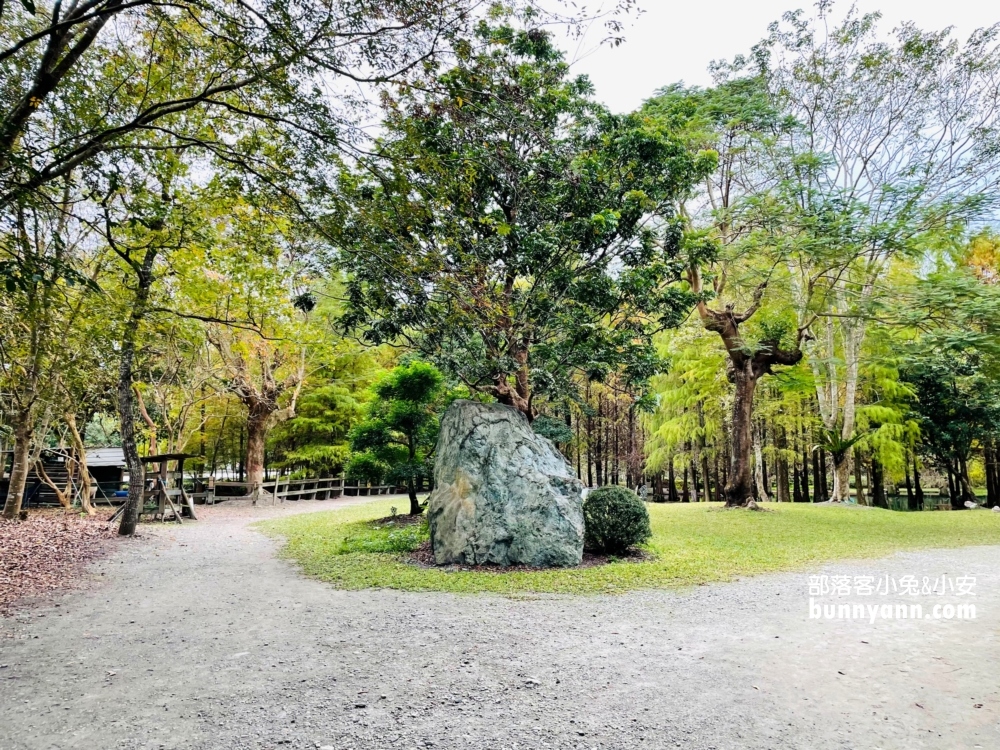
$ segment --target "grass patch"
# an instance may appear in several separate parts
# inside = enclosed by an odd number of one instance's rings
[[[346,525],[340,544],[336,551],[338,555],[357,553],[405,553],[414,551],[424,542],[429,539],[429,528],[425,518],[416,523],[408,523],[408,516],[399,516],[394,518],[386,518],[369,521],[357,521]]]
[[[623,560],[595,567],[503,573],[425,568],[406,562],[404,556],[426,538],[426,524],[383,526],[371,523],[388,515],[390,501],[376,501],[335,511],[300,515],[256,524],[262,531],[285,539],[282,555],[296,562],[305,573],[345,589],[384,588],[417,591],[482,592],[505,594],[536,593],[618,593],[636,589],[671,587],[726,580],[758,573],[798,569],[810,564],[845,558],[873,558],[897,551],[924,548],[1000,544],[1000,514],[981,511],[902,513],[882,510],[814,506],[802,504],[769,504],[770,513],[753,513],[740,510],[723,511],[715,504],[649,505],[653,536],[646,549],[656,557],[646,561]]]

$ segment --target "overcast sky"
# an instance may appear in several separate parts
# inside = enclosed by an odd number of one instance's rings
[[[565,45],[575,72],[588,74],[596,86],[598,98],[616,111],[628,111],[637,107],[659,87],[681,80],[689,84],[708,85],[711,81],[706,67],[713,59],[730,59],[736,54],[749,51],[751,46],[765,36],[768,24],[788,10],[804,8],[813,13],[814,8],[810,3],[786,0],[638,0],[645,11],[626,32],[627,42],[618,48],[598,45],[605,31],[595,27],[582,42],[566,40]],[[927,30],[952,26],[963,41],[974,29],[1000,22],[1000,6],[993,0],[858,0],[857,7],[864,12],[879,10],[883,13],[882,29],[887,33],[901,21],[911,20]],[[850,4],[841,0],[837,7],[844,12]]]

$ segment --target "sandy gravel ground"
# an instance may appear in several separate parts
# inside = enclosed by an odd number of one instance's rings
[[[0,749],[13,750],[174,748],[195,749],[543,748],[888,749],[1000,748],[1000,652],[998,634],[1000,547],[902,554],[880,561],[832,564],[809,573],[977,577],[976,621],[912,620],[865,622],[809,620],[807,572],[775,575],[678,592],[642,592],[616,597],[499,597],[340,591],[300,576],[291,565],[275,558],[275,543],[247,527],[258,516],[331,508],[330,503],[305,503],[281,510],[213,511],[201,522],[149,531],[92,568],[94,585],[0,622],[0,735]],[[928,609],[939,599],[923,597]]]

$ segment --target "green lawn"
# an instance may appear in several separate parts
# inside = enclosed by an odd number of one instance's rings
[[[374,529],[369,521],[390,515],[391,501],[376,501],[335,511],[300,515],[257,524],[263,532],[285,538],[283,555],[299,564],[304,572],[344,589],[389,588],[415,591],[522,593],[616,593],[641,588],[676,587],[771,571],[800,569],[808,564],[844,558],[871,558],[906,549],[1000,544],[1000,514],[983,511],[902,513],[882,510],[783,504],[767,506],[773,512],[761,513],[722,509],[714,504],[649,505],[654,536],[648,547],[656,559],[639,562],[622,561],[590,568],[507,573],[430,569],[403,562],[402,555],[426,537],[426,526]]]

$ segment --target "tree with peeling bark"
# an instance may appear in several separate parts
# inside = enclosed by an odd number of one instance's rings
[[[345,325],[371,343],[406,343],[467,386],[535,418],[540,397],[556,400],[574,392],[583,380],[600,380],[613,371],[633,382],[644,382],[657,368],[651,334],[681,321],[693,298],[670,284],[680,276],[674,201],[715,164],[711,154],[692,154],[663,127],[639,116],[615,116],[591,100],[592,89],[586,78],[574,78],[546,31],[482,24],[473,45],[460,51],[458,65],[437,75],[436,83],[411,87],[386,100],[385,134],[375,154],[342,180],[339,205],[330,222],[337,263],[347,276]]]

